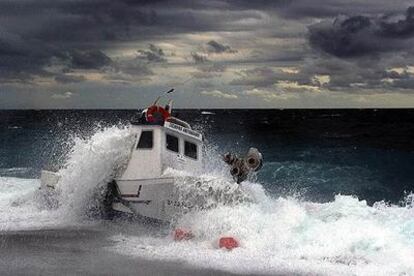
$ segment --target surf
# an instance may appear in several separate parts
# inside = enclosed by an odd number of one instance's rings
[[[248,199],[229,201],[226,193],[231,194],[234,183],[227,171],[223,169],[216,151],[210,149],[207,153],[202,188],[207,194],[201,197],[206,200],[209,189],[223,189],[223,197],[213,197],[209,208],[198,208],[185,213],[169,225],[164,226],[161,233],[157,230],[133,233],[121,232],[111,238],[113,244],[105,249],[133,258],[140,257],[152,260],[183,261],[191,265],[220,269],[237,273],[288,273],[385,275],[396,274],[414,274],[414,218],[413,195],[409,193],[401,205],[378,202],[372,205],[351,195],[336,195],[333,201],[320,203],[304,200],[299,197],[286,197],[268,193],[262,184],[252,179],[241,186]],[[2,231],[64,227],[94,223],[102,223],[99,218],[89,216],[103,198],[106,184],[125,163],[134,139],[128,126],[115,126],[97,130],[90,138],[76,137],[63,165],[59,171],[62,176],[58,184],[60,205],[53,209],[46,208],[39,193],[39,180],[8,177],[0,177],[1,218],[0,223]],[[230,252],[218,249],[217,239],[224,235],[232,235],[240,241],[240,247]],[[176,227],[190,229],[195,236],[192,240],[180,242],[175,241],[169,232]],[[181,178],[183,184],[190,179],[191,172],[169,170],[165,173]],[[182,196],[195,196],[192,190],[184,190]],[[266,171],[278,168],[270,168],[265,166]]]

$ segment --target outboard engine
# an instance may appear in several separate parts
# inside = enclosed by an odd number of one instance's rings
[[[260,170],[263,164],[263,158],[261,153],[255,148],[250,148],[245,157],[239,157],[235,154],[229,152],[224,154],[223,158],[224,162],[225,162],[231,166],[230,172],[234,180],[239,184],[245,180],[246,180],[248,176],[251,172]]]

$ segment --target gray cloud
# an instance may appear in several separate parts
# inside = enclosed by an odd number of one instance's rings
[[[249,86],[260,87],[269,86],[273,84],[277,81],[277,77],[275,73],[272,69],[265,67],[261,67],[259,68],[250,69],[246,70],[243,70],[239,72],[240,77],[231,81],[230,84],[233,85],[238,85]]]
[[[398,72],[394,70],[385,71],[383,75],[384,79],[388,79],[392,81],[386,83],[392,87],[411,90],[414,89],[414,74],[410,74],[406,69]]]
[[[152,70],[148,68],[149,67],[142,63],[137,59],[133,60],[129,60],[120,62],[117,63],[116,69],[119,71],[132,75],[152,75],[154,74]]]
[[[369,1],[365,0],[315,0],[311,1],[303,0],[297,0],[293,1],[279,1],[280,4],[277,8],[275,5],[273,9],[280,15],[290,19],[311,18],[330,18],[335,17],[341,14],[346,15],[353,15],[357,14],[374,15],[388,13],[397,13],[413,4],[411,0],[396,0],[392,1],[384,0]],[[266,8],[272,8],[270,7],[266,6]]]
[[[56,58],[66,65],[70,63],[71,69],[98,69],[111,64],[111,60],[105,53],[119,44],[130,41],[144,41],[155,37],[166,36],[173,36],[184,33],[225,30],[230,31],[242,29],[232,24],[233,21],[261,17],[256,11],[240,10],[229,13],[219,9],[231,6],[225,1],[208,2],[200,1],[136,1],[122,0],[118,1],[104,0],[83,1],[79,0],[63,0],[59,1],[47,0],[30,0],[15,2],[0,0],[0,79],[29,79],[33,76],[47,76],[51,74],[45,67],[49,65],[51,59]],[[141,54],[150,62],[165,62],[166,58],[162,50],[151,44],[148,50],[142,50]],[[194,55],[194,61],[203,62],[205,58]],[[219,16],[222,12],[227,16]],[[208,12],[215,9],[216,13]],[[222,18],[217,21],[217,15]]]
[[[214,63],[208,64],[202,63],[197,67],[197,71],[193,72],[192,76],[197,79],[208,79],[212,78],[219,77],[226,71],[226,66],[223,64],[218,63]]]
[[[153,75],[154,77],[154,72],[148,67],[148,63],[144,61],[139,57],[132,59],[127,59],[115,60],[112,67],[108,68],[105,72],[104,78],[114,82],[118,82],[126,84],[130,84],[136,82],[148,81]]]
[[[99,50],[90,50],[84,51],[78,50],[74,50],[69,53],[64,55],[70,62],[70,66],[74,69],[99,69],[105,66],[111,65],[112,61],[106,54]]]
[[[163,50],[153,44],[149,44],[149,49],[147,50],[138,50],[139,56],[140,57],[145,59],[149,62],[165,62],[168,60],[165,58],[165,54]]]
[[[191,52],[191,57],[194,62],[199,65],[197,66],[198,71],[193,73],[194,78],[211,78],[220,76],[219,72],[220,73],[225,71],[226,67],[224,63],[211,62],[208,55],[215,54],[219,54],[228,53],[233,54],[238,52],[234,49],[227,45],[222,44],[214,40],[211,40],[206,43],[207,49],[203,49],[203,51],[199,52]]]
[[[297,82],[301,84],[309,84],[310,80],[310,75],[306,75],[297,73],[290,73],[284,72],[280,70],[275,71],[275,70],[268,67],[257,67],[253,69],[242,70],[238,73],[239,77],[231,81],[230,84],[233,85],[257,87],[263,87],[270,86],[280,81],[293,81]]]
[[[207,44],[209,46],[208,50],[211,52],[216,53],[225,53],[223,52],[232,53],[236,53],[237,51],[233,49],[228,45],[221,44],[218,42],[214,40],[210,40]]]
[[[191,56],[194,62],[200,64],[200,63],[204,63],[208,61],[209,61],[207,55],[202,53],[193,52],[192,51]]]
[[[54,99],[61,100],[71,99],[70,98],[75,95],[72,92],[68,91],[67,91],[63,93],[56,93],[52,95],[53,100]]]
[[[61,75],[56,75],[54,79],[58,82],[61,83],[65,84],[70,83],[78,83],[84,81],[85,81],[85,77],[79,75],[75,75],[59,74]]]
[[[54,50],[49,47],[45,46],[45,50],[35,43],[32,44],[30,40],[28,41],[24,39],[21,35],[12,33],[0,28],[0,78],[7,79],[29,79],[32,73],[45,74],[46,72],[41,68],[47,63],[50,56],[48,53]]]
[[[391,69],[391,70],[383,72],[383,78],[388,78],[393,80],[397,80],[406,79],[410,78],[410,75],[407,71],[399,72],[396,71]]]
[[[381,27],[381,33],[386,36],[397,37],[397,38],[404,37],[410,37],[414,35],[414,6],[408,8],[406,12],[405,18],[397,18],[397,20],[391,16],[384,16],[379,23]]]
[[[413,88],[413,72],[400,70],[414,64],[414,8],[409,8],[413,0],[273,0],[217,0],[211,1],[175,0],[86,0],[28,0],[20,1],[0,0],[0,81],[17,89],[19,84],[41,84],[44,77],[62,84],[72,84],[80,89],[101,91],[111,81],[111,85],[132,84],[149,81],[145,88],[149,91],[176,79],[188,77],[179,74],[191,74],[195,83],[207,87],[206,91],[233,91],[229,85],[236,85],[238,89],[255,88],[268,89],[276,83],[285,81],[303,85],[313,85],[315,76],[323,75],[330,80],[323,88],[336,92],[356,93],[374,90],[411,93]],[[291,73],[281,68],[294,68],[295,73]],[[230,80],[235,71],[237,76]]]
[[[411,90],[411,92],[414,88],[414,77],[409,77],[411,78],[399,79],[397,80],[390,85],[393,87],[405,89]]]
[[[361,15],[348,17],[349,16],[341,16],[336,18],[333,23],[327,22],[322,22],[309,27],[309,41],[312,46],[325,52],[340,57],[350,57],[361,56],[369,54],[376,54],[380,52],[401,51],[411,51],[414,40],[414,6],[407,9],[405,16],[396,20],[395,17],[387,16],[378,16],[374,18]]]

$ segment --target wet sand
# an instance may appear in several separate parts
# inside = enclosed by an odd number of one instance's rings
[[[56,229],[52,230],[18,231],[14,232],[0,232],[0,275],[235,275],[230,273],[208,269],[191,267],[183,263],[151,261],[134,257],[135,258],[120,255],[105,249],[106,246],[110,246],[112,242],[107,239],[111,233],[98,229]]]

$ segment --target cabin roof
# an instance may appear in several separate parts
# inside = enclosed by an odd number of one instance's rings
[[[165,128],[191,137],[197,140],[202,141],[203,139],[202,134],[194,130],[175,124],[171,122],[165,122],[164,126]]]
[[[186,128],[182,126],[169,122],[165,122],[164,126],[156,124],[142,124],[138,123],[134,124],[133,125],[145,128],[162,128],[182,135],[196,140],[199,141],[203,141],[203,137],[202,134],[192,129]]]

